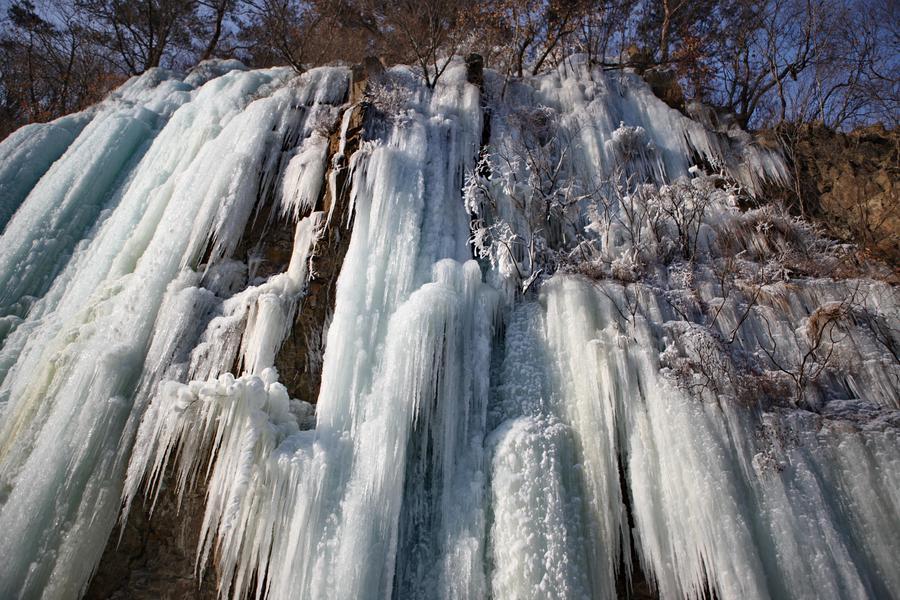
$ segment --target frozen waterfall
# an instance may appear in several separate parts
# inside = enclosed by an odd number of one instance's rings
[[[634,73],[591,71],[577,55],[549,74],[508,82],[490,70],[476,86],[463,60],[455,60],[431,91],[410,67],[396,66],[365,81],[351,68],[247,70],[235,61],[206,62],[185,76],[157,69],[130,80],[98,106],[50,123],[26,126],[0,146],[0,598],[80,598],[129,512],[155,504],[163,488],[207,490],[200,528],[195,569],[224,598],[564,599],[626,597],[639,580],[661,598],[900,598],[900,339],[898,290],[867,264],[848,268],[847,249],[760,199],[788,176],[781,156],[740,131],[714,131],[667,106]],[[306,341],[304,360],[284,361],[283,348],[305,312],[333,293],[333,305]],[[284,369],[309,371],[316,364],[317,396],[292,398]],[[260,249],[278,234],[289,249],[276,258]],[[318,279],[328,259],[341,261],[335,281]]]

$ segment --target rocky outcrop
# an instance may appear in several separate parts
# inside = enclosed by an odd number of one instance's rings
[[[881,125],[869,126],[845,133],[830,129],[820,124],[805,124],[801,126],[783,125],[775,129],[761,132],[756,139],[757,143],[783,149],[791,167],[791,179],[786,187],[774,186],[760,195],[767,200],[781,201],[804,217],[820,225],[830,237],[857,244],[866,254],[859,259],[865,261],[873,257],[892,265],[900,265],[900,131],[888,131]],[[633,47],[626,52],[625,60],[647,83],[655,95],[667,104],[712,129],[724,131],[739,124],[734,115],[694,102],[687,102],[675,72],[665,67],[653,66],[652,59],[646,51]]]
[[[98,568],[91,581],[85,596],[85,600],[216,600],[216,584],[214,574],[208,572],[203,580],[196,575],[195,568],[198,543],[204,510],[206,487],[202,485],[185,493],[180,504],[174,491],[170,486],[173,479],[167,476],[152,514],[149,499],[142,505],[133,506],[121,533],[118,527],[111,535]]]
[[[685,113],[686,107],[684,92],[678,80],[677,74],[674,70],[664,67],[655,67],[645,70],[642,74],[643,79],[650,87],[653,93],[670,107]]]
[[[657,63],[649,49],[632,44],[624,50],[622,65],[633,69],[636,74],[640,75],[650,87],[654,94],[670,107],[685,113],[686,101],[684,92],[679,82],[677,73],[668,65]]]
[[[366,104],[358,104],[352,107],[342,155],[337,155],[341,141],[339,132],[331,137],[329,148],[329,168],[325,181],[334,181],[334,186],[325,186],[315,208],[331,216],[326,228],[311,256],[311,276],[306,294],[297,307],[294,324],[274,361],[280,377],[292,397],[315,403],[321,379],[321,363],[328,323],[334,308],[336,282],[349,244],[351,219],[348,157],[356,151],[363,138]]]
[[[781,142],[791,163],[790,189],[773,192],[803,215],[819,223],[831,237],[851,242],[894,265],[900,264],[900,152],[900,132],[886,130],[880,126],[862,128],[848,133],[836,132],[820,125],[806,125],[799,127],[786,127],[767,133],[767,137]]]

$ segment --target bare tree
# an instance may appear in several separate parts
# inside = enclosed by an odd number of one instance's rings
[[[586,54],[590,65],[610,65],[609,57],[621,54],[627,41],[633,13],[638,0],[597,0],[584,3],[584,9],[579,17],[574,37],[573,50]]]
[[[794,79],[811,64],[817,50],[818,18],[823,9],[822,4],[809,0],[789,0],[785,2],[771,2],[748,4],[739,11],[741,23],[737,23],[732,35],[723,40],[716,48],[712,60],[715,67],[718,86],[713,92],[713,101],[734,113],[742,126],[748,126],[761,104],[775,91],[782,116],[787,110],[785,95],[787,79]]]
[[[360,63],[367,54],[377,53],[384,44],[384,32],[378,15],[372,11],[367,0],[244,0],[240,12],[242,16],[239,36],[244,59],[252,65],[267,66],[278,64],[288,64],[300,72],[314,66],[337,60]]]
[[[467,206],[472,219],[473,245],[477,254],[504,266],[511,266],[525,291],[542,275],[549,275],[556,271],[576,239],[567,233],[574,230],[582,202],[593,197],[598,190],[572,177],[569,165],[575,137],[562,129],[555,111],[546,107],[522,109],[509,117],[509,122],[517,132],[486,156],[468,177],[465,192]]]
[[[236,10],[236,0],[198,0],[194,29],[197,34],[207,40],[198,56],[200,61],[212,58],[216,52],[223,37],[226,18]]]
[[[93,35],[94,43],[108,51],[108,59],[118,68],[128,74],[139,74],[151,68],[161,66],[165,57],[172,58],[174,48],[190,46],[188,26],[195,7],[195,2],[180,0],[76,0],[76,5],[87,18],[86,22]]]
[[[702,37],[711,38],[722,33],[722,27],[735,0],[655,0],[648,2],[643,2],[636,14],[635,32],[640,43],[650,50],[656,65],[666,65],[683,60],[679,55],[679,51],[693,40]]]
[[[864,123],[880,121],[890,128],[896,126],[900,117],[900,37],[900,10],[895,2],[884,0],[870,0],[860,5],[846,4],[830,7],[829,22],[822,24],[829,30],[817,40],[817,58],[811,68],[809,76],[800,80],[791,98],[795,114],[787,116],[793,120],[806,122],[818,121],[832,128],[852,127]]]
[[[661,8],[661,16],[659,30],[659,48],[660,62],[664,63],[668,62],[670,50],[669,38],[674,23],[679,14],[685,12],[685,8],[690,4],[689,0],[660,0],[659,4]]]
[[[466,36],[465,22],[465,9],[471,3],[464,0],[399,0],[393,1],[369,0],[370,11],[381,24],[390,38],[396,38],[398,42],[407,52],[409,57],[419,68],[427,87],[433,88],[450,63]]]
[[[604,2],[587,0],[496,0],[492,2],[479,3],[473,25],[487,36],[490,44],[497,45],[502,49],[493,56],[497,67],[509,77],[522,77],[527,74],[535,75],[543,70],[547,64],[558,62],[564,52],[571,51],[569,41],[580,29],[594,52],[601,46],[605,49],[606,40],[599,37],[603,35],[603,24],[598,17],[587,21],[587,16],[604,10]]]
[[[290,0],[250,0],[247,4],[247,19],[240,36],[254,63],[267,65],[282,61],[300,71],[305,70],[304,63],[308,63],[307,41],[312,38],[308,35],[322,18],[321,13],[315,12],[307,4]]]
[[[5,29],[0,37],[0,85],[3,102],[2,129],[4,134],[23,123],[48,120],[96,102],[116,82],[116,78],[105,70],[81,28],[77,14],[70,5],[41,3],[37,4],[29,0],[23,0],[12,3],[7,12]]]

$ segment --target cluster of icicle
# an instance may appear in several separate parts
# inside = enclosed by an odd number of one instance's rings
[[[234,63],[208,63],[185,77],[158,69],[131,80],[91,111],[45,125],[33,125],[4,142],[3,151],[3,214],[12,213],[0,240],[0,339],[0,557],[0,597],[78,598],[95,569],[120,510],[123,485],[137,427],[161,380],[201,379],[231,370],[238,352],[245,368],[263,370],[274,352],[258,339],[285,331],[289,313],[307,284],[305,253],[322,225],[321,215],[309,215],[298,229],[289,271],[259,283],[247,266],[229,259],[261,198],[275,195],[285,166],[308,139],[315,143],[315,126],[322,112],[337,120],[348,86],[349,70],[319,69],[298,78],[289,67],[251,72]],[[24,176],[36,181],[31,189],[21,189]],[[257,337],[243,334],[247,324],[259,331]]]
[[[184,78],[159,70],[134,79],[90,112],[21,130],[0,146],[0,219],[12,215],[0,241],[0,557],[0,597],[75,597],[83,592],[123,505],[154,501],[169,471],[180,494],[203,479],[207,492],[197,569],[217,581],[222,598],[616,598],[638,567],[664,598],[888,598],[900,595],[896,558],[900,533],[899,365],[886,349],[900,340],[888,324],[900,318],[895,289],[878,281],[772,277],[754,287],[742,273],[773,270],[765,255],[790,244],[772,232],[802,226],[764,208],[741,214],[729,189],[691,167],[699,160],[745,190],[786,176],[778,154],[751,145],[742,133],[714,133],[662,104],[634,74],[592,72],[576,58],[549,74],[509,84],[487,71],[483,91],[466,81],[466,66],[455,60],[432,91],[406,66],[386,71],[399,106],[370,108],[364,144],[348,161],[354,221],[327,336],[319,397],[290,400],[274,369],[275,357],[301,306],[316,246],[332,215],[310,212],[326,181],[328,148],[320,123],[342,122],[340,152],[349,117],[347,68],[247,71],[232,63],[210,63]],[[581,185],[555,191],[565,211],[535,229],[526,163],[496,159],[549,117],[566,143],[549,148],[553,172]],[[841,321],[840,370],[828,370],[801,395],[779,385],[804,354],[810,320],[851,297],[865,298],[868,322]],[[267,201],[297,222],[288,270],[263,280],[234,256],[242,234]],[[670,260],[677,234],[651,203],[677,193],[705,203],[690,263]],[[584,256],[581,275],[561,262],[541,272],[532,254],[488,248],[502,223],[509,244],[546,247],[543,256]],[[715,282],[728,253],[739,255],[730,292]],[[489,226],[480,261],[472,260],[471,232]],[[477,171],[490,200],[463,194]],[[605,190],[609,210],[598,218],[597,197],[584,190]],[[486,111],[492,120],[488,149],[480,149]],[[619,180],[666,187],[617,189]]]

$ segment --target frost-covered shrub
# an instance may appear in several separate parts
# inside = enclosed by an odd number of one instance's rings
[[[600,183],[577,181],[565,175],[565,148],[554,150],[551,143],[512,155],[509,147],[487,154],[466,179],[464,195],[473,226],[472,240],[480,257],[494,256],[495,265],[502,248],[490,251],[490,243],[500,243],[519,266],[517,275],[524,280],[540,270],[546,277],[559,269],[586,274],[593,277],[610,277],[626,282],[637,282],[655,266],[669,264],[679,259],[689,262],[697,261],[700,250],[708,254],[708,219],[711,205],[725,193],[717,187],[716,180],[705,176],[679,180],[670,185],[634,184],[618,172],[608,180]]]
[[[568,146],[560,137],[558,117],[553,109],[542,107],[518,110],[506,118],[514,133],[504,138],[500,145],[484,154],[476,167],[466,176],[463,192],[466,207],[471,217],[472,243],[476,256],[493,264],[504,282],[526,291],[540,278],[552,275],[566,259],[564,255],[577,246],[581,204],[589,196],[577,179],[568,175],[567,164]]]
[[[725,240],[743,253],[746,259],[759,262],[777,263],[786,270],[809,275],[822,275],[831,272],[838,262],[839,246],[832,240],[825,237],[819,229],[801,218],[791,216],[782,205],[768,205],[734,215],[718,227],[718,240]]]
[[[636,282],[640,279],[644,272],[645,266],[641,260],[639,250],[634,247],[632,250],[623,253],[612,260],[610,264],[610,274],[614,278],[624,282]]]
[[[723,345],[708,329],[700,325],[686,321],[674,321],[667,324],[667,331],[669,335],[669,341],[660,356],[660,362],[663,374],[671,378],[677,385],[699,397],[705,393],[717,396],[729,392],[733,371],[731,361],[727,358]]]
[[[641,180],[651,181],[660,179],[664,169],[657,153],[655,145],[646,130],[640,126],[629,126],[620,121],[620,126],[614,131],[612,137],[604,143],[606,154],[614,159],[617,166],[625,171],[639,175]]]
[[[893,359],[893,367],[900,368],[900,324],[890,320],[873,308],[873,305],[883,304],[888,306],[897,301],[893,298],[900,297],[900,291],[895,287],[890,287],[888,293],[876,294],[874,298],[867,297],[861,300],[857,305],[853,306],[846,316],[848,320],[873,342],[875,347],[887,352],[888,356]]]
[[[607,147],[613,149],[622,157],[627,160],[631,159],[637,156],[644,155],[649,152],[655,151],[655,147],[649,138],[645,129],[639,126],[627,126],[621,121],[619,128],[614,131],[612,138],[605,142]]]
[[[661,216],[662,221],[673,233],[683,258],[690,261],[696,258],[701,229],[714,195],[712,178],[703,178],[687,179],[683,178],[670,185],[659,186],[658,193],[648,195],[648,201],[652,203],[651,212]]]
[[[755,362],[752,357],[741,352],[703,325],[687,321],[670,321],[665,325],[667,345],[660,355],[661,372],[679,387],[698,399],[720,403],[724,401],[748,407],[769,407],[782,404],[791,397],[792,389],[791,381],[783,373],[767,371]]]
[[[384,117],[393,120],[399,118],[412,98],[412,90],[404,80],[387,72],[371,80],[366,88],[365,99],[377,111]]]
[[[852,361],[849,357],[857,352],[846,347],[846,343],[851,340],[852,314],[860,300],[858,286],[844,300],[826,303],[813,310],[802,326],[792,331],[792,339],[785,340],[774,334],[771,321],[762,314],[765,331],[764,339],[759,342],[760,355],[766,358],[770,368],[786,376],[792,385],[791,400],[793,404],[815,410],[819,408],[820,395],[810,392],[836,373],[850,374],[852,370]],[[779,344],[786,345],[787,350],[780,349]]]
[[[532,107],[526,106],[520,107],[507,116],[507,122],[518,134],[518,143],[531,147],[548,145],[559,133],[558,112],[552,108],[544,105],[539,105]]]

